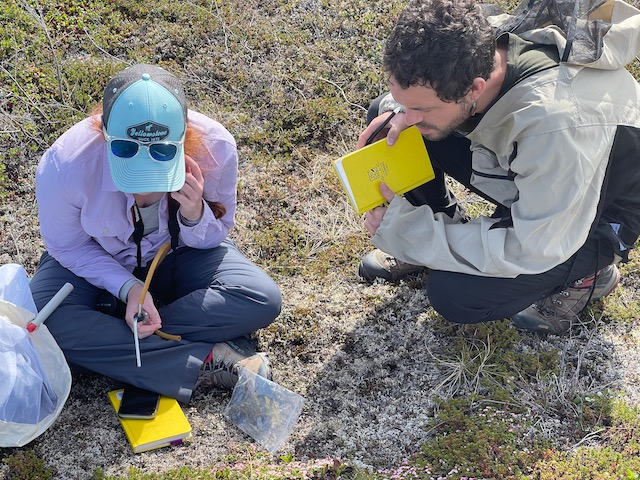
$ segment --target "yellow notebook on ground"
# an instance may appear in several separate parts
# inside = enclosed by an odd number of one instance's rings
[[[380,191],[379,186],[383,180],[395,194],[402,194],[433,179],[435,175],[422,136],[416,126],[412,126],[402,132],[393,146],[386,145],[386,138],[373,143],[333,161],[334,169],[355,211],[360,214],[386,202]]]
[[[167,446],[180,444],[191,436],[191,427],[177,400],[161,395],[155,419],[126,419],[118,417],[124,431],[130,443],[134,453],[139,453]],[[117,414],[122,396],[123,389],[108,391],[109,400]]]

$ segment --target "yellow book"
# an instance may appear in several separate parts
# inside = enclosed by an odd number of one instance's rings
[[[380,191],[379,186],[382,181],[387,184],[393,192],[400,195],[433,179],[435,175],[423,139],[417,127],[413,126],[401,132],[394,146],[387,145],[385,138],[335,160],[333,164],[336,173],[356,212],[361,214],[386,202]]]
[[[139,453],[171,445],[181,444],[191,436],[191,427],[177,400],[161,395],[155,419],[134,419],[118,417],[124,431],[130,443],[134,453]],[[123,389],[108,391],[109,400],[117,414],[122,396]]]

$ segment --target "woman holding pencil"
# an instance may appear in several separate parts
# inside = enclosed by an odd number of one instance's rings
[[[101,110],[70,128],[43,155],[35,177],[41,232],[46,249],[30,285],[36,305],[41,309],[67,281],[75,288],[47,320],[46,324],[60,346],[72,368],[99,373],[123,382],[188,402],[197,385],[231,389],[237,380],[237,370],[240,365],[270,379],[271,369],[267,354],[257,353],[248,335],[274,321],[281,309],[281,292],[272,279],[242,254],[228,237],[236,211],[237,153],[234,138],[219,122],[189,109],[180,81],[173,75],[158,66],[139,64],[123,70],[107,84]]]

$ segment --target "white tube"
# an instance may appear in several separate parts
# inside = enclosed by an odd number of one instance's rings
[[[75,288],[72,284],[67,282],[38,313],[30,324],[31,328],[28,328],[30,332],[38,328],[49,316],[62,302],[71,292]]]

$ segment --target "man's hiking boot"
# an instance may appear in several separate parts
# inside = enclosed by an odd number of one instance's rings
[[[368,282],[372,282],[379,278],[394,283],[399,281],[410,275],[419,273],[427,269],[427,267],[414,265],[400,261],[378,249],[377,248],[363,257],[360,263],[358,273],[361,278]]]
[[[270,362],[267,355],[263,353],[257,353],[247,338],[241,337],[233,340],[214,344],[211,352],[202,365],[199,379],[196,383],[196,387],[203,386],[210,388],[233,389],[238,380],[238,368],[243,367],[272,381],[272,374]]]
[[[614,263],[601,270],[596,274],[578,280],[565,289],[542,299],[521,312],[511,317],[511,321],[516,328],[545,333],[552,333],[558,335],[562,335],[568,332],[573,322],[590,301],[594,301],[604,297],[615,289],[620,279],[620,272]]]

